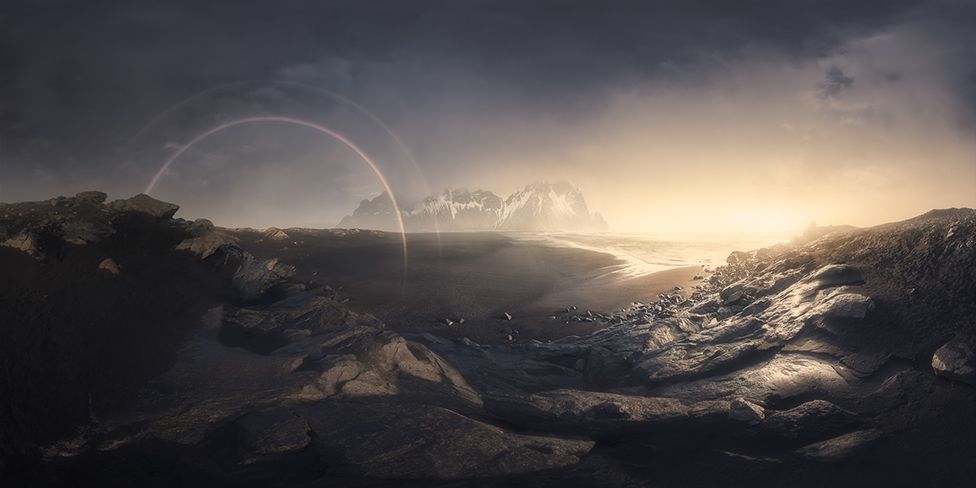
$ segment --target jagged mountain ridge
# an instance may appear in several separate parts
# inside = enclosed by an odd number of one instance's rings
[[[528,185],[504,199],[492,192],[483,190],[447,189],[440,194],[427,197],[409,208],[401,210],[407,231],[476,231],[499,230],[536,231],[580,231],[603,230],[608,226],[601,215],[590,211],[580,189],[569,183],[540,181]],[[395,211],[387,194],[384,193],[370,200],[363,200],[351,215],[343,218],[337,225],[341,228],[364,228],[396,231]]]

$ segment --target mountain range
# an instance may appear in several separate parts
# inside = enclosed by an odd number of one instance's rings
[[[432,195],[401,211],[405,228],[412,232],[437,231],[485,231],[492,230],[515,231],[591,231],[607,229],[607,224],[600,214],[590,211],[580,189],[569,182],[554,182],[540,181],[525,186],[504,199],[492,192],[483,190],[447,189],[438,195]],[[351,215],[344,217],[337,225],[341,228],[359,228],[394,231],[398,231],[394,208],[388,195],[384,192],[373,199],[363,200]]]

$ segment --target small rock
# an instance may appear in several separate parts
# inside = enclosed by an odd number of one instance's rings
[[[238,253],[243,254],[243,251],[237,245],[238,239],[234,236],[228,233],[221,231],[212,231],[200,234],[196,237],[189,237],[178,244],[175,249],[188,251],[198,255],[201,259],[205,259],[216,254],[223,252],[227,258],[230,254]],[[191,234],[196,234],[203,231],[203,226],[192,228],[198,223],[194,222],[191,226],[190,230]]]
[[[445,324],[449,327],[454,325],[454,321],[448,318],[445,318],[444,321]]]
[[[120,267],[114,260],[110,258],[106,258],[99,263],[98,269],[106,271],[114,275],[120,275]]]
[[[21,233],[0,243],[0,245],[22,251],[33,257],[40,257],[43,255],[40,251],[37,237],[32,233]]]
[[[723,305],[727,305],[736,303],[744,297],[745,293],[743,285],[739,284],[735,284],[721,290],[719,294]]]
[[[945,344],[934,353],[932,360],[932,367],[936,375],[952,380],[966,383],[976,386],[976,350],[973,346],[974,341],[970,338],[956,338]]]
[[[274,227],[266,228],[262,233],[268,240],[278,241],[285,240],[289,238],[288,234],[279,229]],[[297,244],[297,242],[293,244]]]
[[[746,422],[752,425],[756,425],[762,422],[765,418],[765,409],[759,405],[742,398],[735,398],[730,403],[729,418],[738,421]]]
[[[505,312],[502,314],[502,318],[505,320],[511,321],[513,318],[513,316],[507,312]]]

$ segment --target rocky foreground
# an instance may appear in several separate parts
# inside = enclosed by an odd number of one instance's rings
[[[606,317],[606,329],[553,341],[489,346],[425,334],[399,334],[369,315],[354,314],[325,284],[296,281],[294,268],[275,259],[259,260],[240,247],[233,235],[206,222],[173,219],[177,207],[142,195],[106,204],[104,194],[89,192],[70,198],[0,206],[0,243],[3,407],[0,452],[5,477],[34,485],[145,485],[364,486],[412,483],[419,485],[685,486],[743,484],[788,486],[967,485],[974,479],[976,446],[976,210],[937,210],[907,221],[870,228],[807,235],[790,244],[749,252],[736,252],[688,296],[668,296]]]

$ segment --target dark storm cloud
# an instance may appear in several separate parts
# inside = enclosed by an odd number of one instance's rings
[[[406,113],[437,115],[448,102],[453,110],[488,116],[502,112],[548,114],[554,118],[575,116],[613,91],[628,90],[650,79],[692,84],[720,73],[725,66],[746,55],[791,61],[828,56],[847,40],[877,32],[894,23],[922,16],[951,47],[972,39],[973,10],[966,1],[923,2],[914,0],[681,1],[325,1],[259,2],[253,1],[87,2],[30,0],[22,2],[6,1],[0,9],[0,160],[8,174],[33,170],[93,172],[119,164],[117,150],[140,127],[165,108],[194,93],[218,84],[250,79],[289,78],[320,83],[370,105],[383,119],[402,122]],[[975,65],[960,66],[959,91],[973,103]],[[823,84],[825,94],[844,89],[849,80],[839,70]]]
[[[827,70],[825,78],[818,86],[820,95],[825,98],[830,98],[838,96],[845,90],[854,86],[855,79],[845,74],[841,68],[834,66]]]

